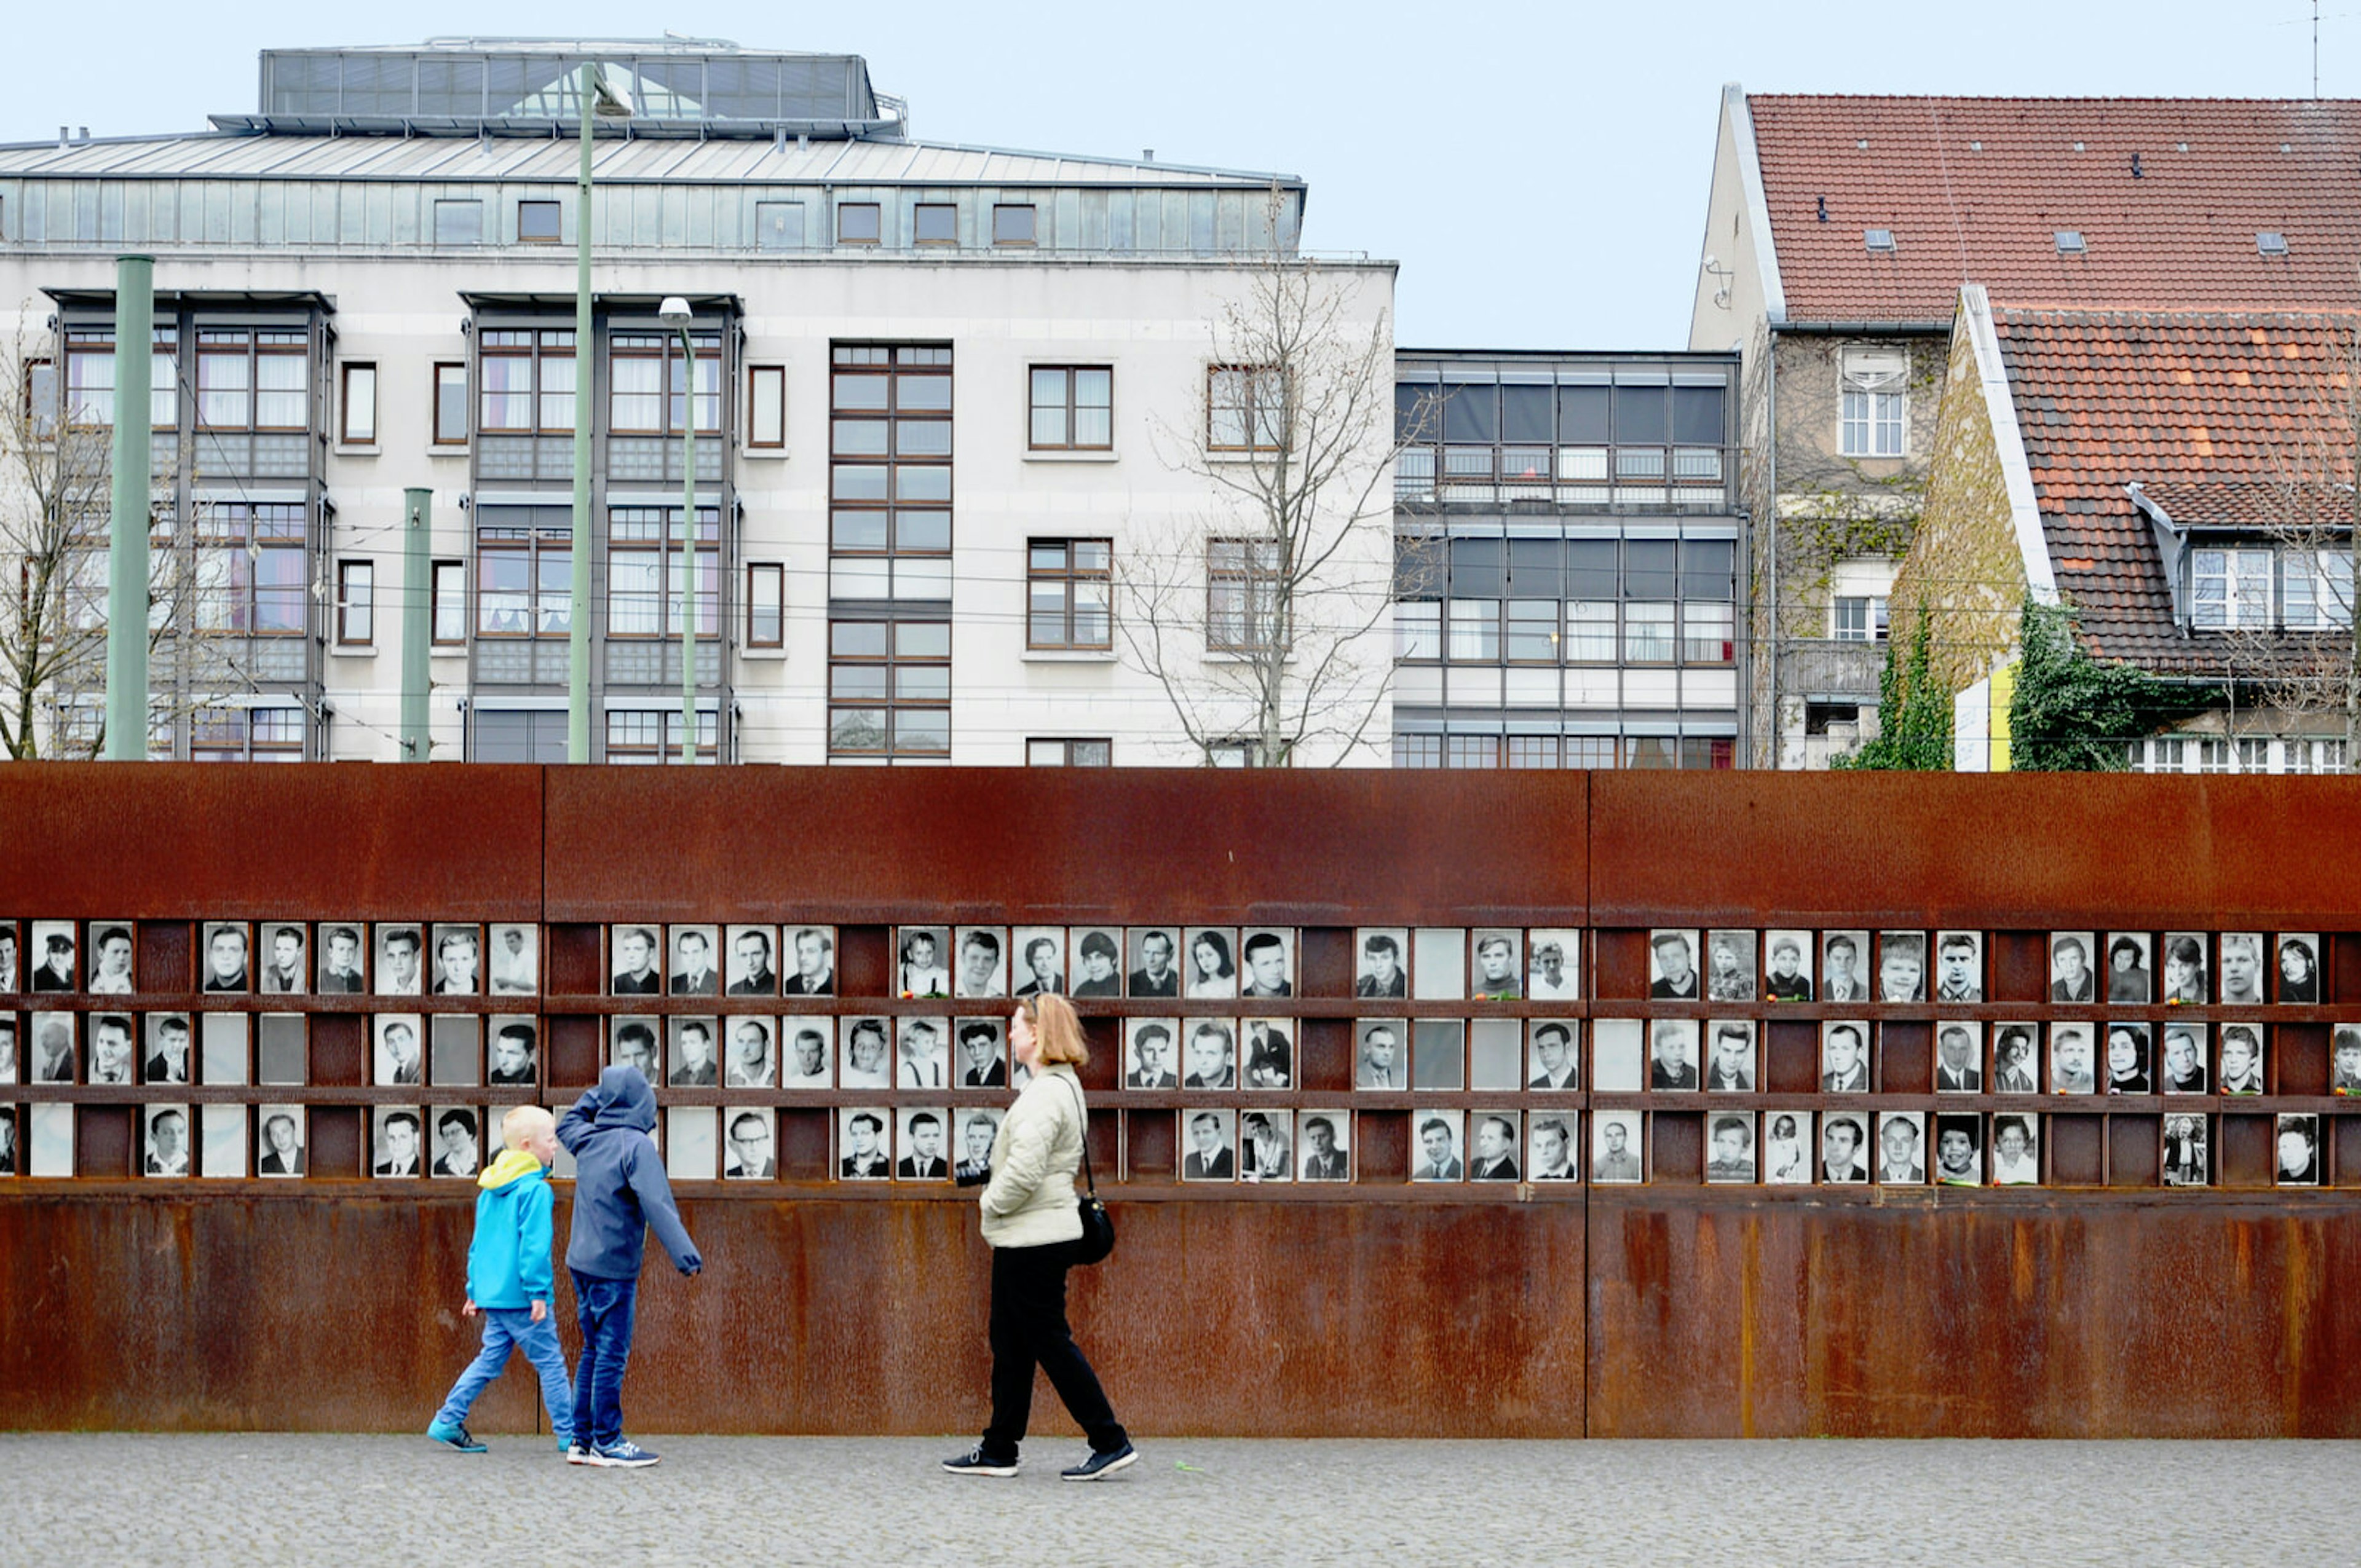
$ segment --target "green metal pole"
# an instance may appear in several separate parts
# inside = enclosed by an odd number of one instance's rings
[[[430,759],[431,554],[430,550],[431,489],[423,487],[405,488],[403,546],[405,562],[400,714],[401,761],[422,762]]]
[[[683,636],[682,710],[683,714],[682,764],[695,765],[697,739],[696,699],[697,598],[694,574],[697,537],[695,413],[695,354],[688,328],[683,325],[678,331],[685,359],[684,479],[683,494],[685,533],[682,559]]]
[[[109,586],[106,649],[105,757],[110,761],[143,760],[148,751],[149,543],[151,480],[151,374],[153,334],[153,258],[142,255],[118,256],[115,323],[115,400],[112,445],[112,497],[109,532]]]
[[[591,422],[593,374],[591,269],[592,239],[592,164],[594,105],[593,63],[583,64],[579,83],[580,148],[577,189],[577,289],[576,313],[576,374],[574,438],[574,482],[569,611],[568,762],[578,764],[590,762],[590,706],[589,702],[591,542]]]

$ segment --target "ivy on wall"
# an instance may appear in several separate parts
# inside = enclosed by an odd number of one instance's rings
[[[1952,696],[1931,670],[1933,616],[1923,612],[1915,619],[1906,658],[1897,658],[1898,639],[1888,641],[1880,679],[1881,733],[1850,752],[1833,759],[1830,765],[1837,769],[1892,771],[1950,771],[1953,764]]]
[[[2019,634],[2021,659],[2010,708],[2011,767],[2019,771],[2115,771],[2128,765],[2124,742],[2219,703],[2221,691],[2171,684],[2135,665],[2095,658],[2079,638],[2077,615],[2070,605],[2041,606],[2028,597],[2022,605]]]

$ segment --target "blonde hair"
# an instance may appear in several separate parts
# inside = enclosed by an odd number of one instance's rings
[[[512,1107],[505,1114],[501,1123],[503,1145],[508,1149],[522,1149],[534,1135],[555,1126],[555,1118],[547,1109],[538,1105],[523,1104]]]
[[[1043,1067],[1061,1064],[1082,1065],[1089,1060],[1089,1052],[1078,1017],[1070,1002],[1059,994],[1044,992],[1019,999],[1018,1004],[1034,1027],[1038,1042],[1037,1056]]]

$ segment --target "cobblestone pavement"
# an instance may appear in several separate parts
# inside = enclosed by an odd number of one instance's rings
[[[2360,1449],[2333,1442],[1500,1442],[1149,1440],[1131,1471],[1090,1487],[1060,1484],[1055,1470],[1081,1456],[1075,1440],[1037,1440],[1014,1481],[946,1475],[934,1467],[961,1440],[644,1438],[664,1462],[642,1473],[569,1467],[544,1440],[493,1437],[489,1455],[457,1456],[418,1438],[283,1435],[0,1434],[0,1564],[513,1563],[1215,1564],[1612,1563],[1621,1568],[1708,1561],[1725,1565],[1946,1561],[1955,1564],[2351,1563],[2361,1559]]]

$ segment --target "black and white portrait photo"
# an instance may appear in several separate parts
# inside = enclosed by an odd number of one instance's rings
[[[275,922],[260,926],[258,941],[259,961],[258,990],[267,994],[302,994],[310,989],[311,965],[306,929],[301,923]]]
[[[129,921],[90,921],[88,927],[88,948],[91,957],[91,970],[87,990],[93,994],[128,995],[135,990],[133,927]]]
[[[750,1015],[734,1015],[722,1020],[727,1037],[724,1086],[730,1088],[771,1088],[776,1073],[771,1019]]]
[[[495,995],[534,995],[538,991],[538,928],[532,924],[515,923],[492,924],[488,929],[489,959],[487,967],[489,992]]]
[[[1746,1020],[1721,1019],[1707,1025],[1708,1058],[1704,1071],[1704,1088],[1709,1091],[1752,1092],[1757,1087],[1754,1024]]]
[[[1178,998],[1182,973],[1179,928],[1165,927],[1131,927],[1126,934],[1126,994],[1135,998]]]
[[[796,1090],[824,1090],[832,1087],[834,1058],[833,1041],[834,1019],[823,1016],[796,1015],[782,1020],[781,1087]]]
[[[956,927],[955,938],[958,954],[953,993],[960,998],[997,999],[1008,997],[1008,931],[1006,927],[976,926]]]
[[[192,1080],[192,1034],[190,1015],[177,1013],[147,1014],[142,1081],[152,1083],[184,1084]]]
[[[1239,1122],[1241,1135],[1238,1154],[1239,1179],[1256,1182],[1285,1182],[1293,1179],[1292,1114],[1285,1110],[1253,1110],[1243,1113]]]
[[[2315,1187],[2322,1182],[2322,1167],[2319,1115],[2312,1113],[2280,1113],[2276,1119],[2276,1157],[2273,1172],[2275,1184],[2283,1187]],[[2225,989],[2228,978],[2228,963],[2224,959]]]
[[[88,1080],[92,1085],[128,1085],[137,1081],[138,1049],[132,1018],[127,1014],[98,1014],[89,1016],[90,1047]],[[182,1080],[187,1081],[184,1058]]]
[[[77,1022],[79,1015],[72,1013],[34,1013],[29,1017],[26,1082],[37,1084],[72,1084],[78,1080]]]
[[[1021,997],[1043,994],[1065,994],[1065,929],[1061,927],[1018,927],[1013,930],[1011,939],[1015,963],[1016,996]]]
[[[413,1086],[424,1082],[423,1022],[418,1015],[379,1014],[372,1019],[375,1049],[373,1083],[381,1086]]]
[[[203,927],[203,969],[201,989],[203,992],[242,994],[252,991],[250,933],[245,923],[212,922]]]
[[[1856,1003],[1869,1000],[1867,975],[1869,939],[1866,930],[1828,930],[1821,938],[1821,978],[1817,1000],[1824,1003]]]
[[[1230,1020],[1195,1019],[1180,1021],[1188,1028],[1182,1087],[1192,1090],[1226,1090],[1237,1088],[1235,1027]]]
[[[433,976],[430,993],[441,995],[478,995],[482,988],[482,960],[480,933],[474,925],[436,924],[432,927],[433,949]]]
[[[1174,1038],[1175,1025],[1186,1027],[1186,1021],[1161,1019],[1128,1019],[1125,1025],[1126,1047],[1125,1087],[1144,1090],[1169,1090],[1180,1088],[1180,1078],[1173,1066],[1178,1059]]]
[[[1577,1032],[1580,1025],[1576,1019],[1532,1020],[1529,1025],[1527,1072],[1527,1089],[1571,1091],[1581,1088]]]
[[[2211,1084],[2207,1042],[2208,1027],[2204,1024],[2173,1022],[2162,1025],[2156,1087],[2158,1092],[2169,1094],[2202,1094],[2210,1091]],[[2356,1074],[2361,1074],[2361,1034],[2355,1035]],[[2361,1085],[2361,1076],[2356,1076],[2356,1083]]]
[[[2207,962],[2207,938],[2203,932],[2168,932],[2163,936],[2162,966],[2164,993],[2160,1000],[2169,1004],[2205,1004],[2211,1001],[2210,974]]]
[[[2224,1024],[2219,1028],[2219,1077],[2217,1092],[2225,1095],[2258,1095],[2265,1092],[2265,1052],[2260,1026],[2245,1024]]]
[[[2315,1004],[2323,1000],[2321,971],[2322,942],[2318,933],[2281,934],[2277,937],[2277,964],[2276,1000],[2282,1004]]]
[[[1407,1038],[1408,1025],[1405,1020],[1364,1020],[1356,1026],[1356,1087],[1366,1090],[1398,1091],[1409,1089]]]
[[[2109,933],[2104,956],[2104,980],[2105,1000],[2110,1003],[2145,1004],[2152,1000],[2150,938],[2148,933]]]
[[[667,929],[670,955],[667,986],[670,994],[677,996],[716,996],[721,994],[722,983],[719,968],[718,927],[704,925],[675,925]]]
[[[1877,1001],[1883,1003],[1909,1003],[1926,1001],[1926,936],[1924,932],[1887,931],[1878,934]]]
[[[419,1110],[413,1106],[379,1106],[372,1113],[371,1173],[379,1179],[415,1179],[423,1175],[422,1124]]]
[[[1511,929],[1477,928],[1471,936],[1472,996],[1480,1000],[1517,1000],[1522,996],[1521,975],[1521,932]]]
[[[1180,1143],[1184,1151],[1181,1172],[1184,1181],[1233,1180],[1237,1170],[1232,1135],[1233,1113],[1227,1111],[1202,1109],[1179,1111]]]
[[[2202,1114],[2171,1114],[2162,1118],[2161,1183],[2169,1187],[2202,1187],[2210,1185],[2210,1118]]]
[[[0,1014],[0,1085],[13,1085],[20,1082],[19,1052],[19,1032],[16,1015],[13,1014]]]
[[[1870,1180],[1867,1119],[1864,1114],[1848,1112],[1822,1113],[1819,1146],[1821,1180],[1831,1185],[1865,1184]]]
[[[1307,1110],[1300,1116],[1299,1161],[1298,1173],[1300,1180],[1344,1182],[1351,1179],[1351,1113],[1342,1110]]]
[[[891,1178],[892,1168],[887,1135],[888,1112],[883,1108],[857,1107],[839,1111],[839,1178],[848,1180],[885,1180]]]
[[[783,940],[795,967],[785,979],[782,993],[788,996],[831,996],[837,994],[835,948],[836,931],[834,927],[805,926],[783,929]]]
[[[1717,1112],[1707,1117],[1706,1181],[1710,1184],[1751,1184],[1756,1180],[1755,1117],[1752,1113]]]
[[[1878,1114],[1877,1181],[1882,1184],[1923,1184],[1927,1180],[1925,1164],[1924,1113],[1914,1112],[1888,1112]]]
[[[1291,929],[1247,928],[1242,933],[1240,955],[1241,996],[1266,998],[1289,997],[1295,993],[1292,981],[1295,934]]]
[[[993,1147],[1005,1113],[993,1109],[962,1105],[952,1113],[957,1136],[953,1159],[953,1179],[962,1186],[977,1185],[989,1179]]]
[[[507,1087],[529,1086],[538,1082],[538,1031],[533,1019],[511,1017],[493,1020],[489,1056],[490,1066],[486,1080],[489,1085]]]
[[[1745,929],[1709,929],[1705,937],[1707,1000],[1716,1002],[1751,1002],[1756,999],[1756,932]]]
[[[1938,1113],[1933,1115],[1934,1181],[1942,1186],[1982,1186],[1982,1118],[1974,1113]]]
[[[2361,1024],[2342,1023],[2334,1026],[2331,1036],[2331,1094],[2342,1097],[2361,1096]],[[5,1055],[5,1047],[0,1047],[0,1055]],[[2169,1036],[2168,1032],[2168,1051],[2169,1047]]]
[[[1528,999],[1541,1001],[1576,1000],[1580,996],[1579,973],[1580,931],[1575,928],[1537,928],[1531,932],[1525,991]]]
[[[1356,966],[1355,995],[1364,999],[1406,1000],[1409,994],[1409,931],[1405,928],[1360,928],[1356,931]]]
[[[954,1059],[956,1067],[955,1087],[965,1089],[995,1089],[1007,1087],[1008,1080],[1005,1039],[1005,1024],[998,1018],[964,1017],[954,1020]]]
[[[772,997],[780,994],[775,930],[767,925],[731,925],[724,927],[726,975],[725,994],[744,997]]]
[[[668,1038],[666,1083],[673,1088],[712,1088],[719,1086],[716,1019],[709,1017],[675,1017],[665,1019]]]
[[[478,1124],[475,1111],[467,1107],[441,1106],[432,1108],[434,1147],[429,1169],[432,1177],[474,1179],[480,1172],[481,1163]]]
[[[366,970],[368,952],[361,925],[354,924],[323,924],[318,934],[319,961],[317,990],[324,994],[361,994],[367,990]]]
[[[724,1111],[721,1179],[729,1180],[775,1180],[774,1115],[769,1109],[733,1108]]]
[[[1758,1161],[1763,1182],[1773,1185],[1806,1185],[1812,1182],[1815,1156],[1812,1113],[1777,1111],[1762,1113],[1763,1139]]]
[[[2264,946],[2262,935],[2255,932],[2223,933],[2219,939],[2219,1002],[2224,1005],[2259,1004],[2266,1002]]]
[[[1239,986],[1236,930],[1230,928],[1192,927],[1186,930],[1183,996],[1199,1000],[1228,999],[1238,994]]]
[[[946,1181],[950,1179],[950,1112],[941,1106],[920,1108],[906,1108],[899,1111],[896,1146],[900,1152],[894,1169],[896,1179],[918,1181]]]
[[[258,1125],[257,1172],[261,1178],[292,1178],[305,1175],[306,1109],[299,1105],[261,1105],[257,1112]]]
[[[845,1089],[890,1089],[894,1082],[889,1036],[890,1020],[879,1017],[862,1017],[846,1020],[841,1024],[843,1054],[840,1085]]]
[[[2101,1000],[2092,932],[2054,932],[2049,935],[2049,971],[2048,1000],[2060,1003],[2089,1003]]]
[[[1576,1146],[1577,1115],[1576,1112],[1537,1112],[1531,1117],[1527,1157],[1527,1179],[1533,1181],[1580,1182],[1581,1171]]]
[[[1694,1091],[1699,1087],[1699,1072],[1697,1065],[1698,1025],[1693,1019],[1656,1019],[1649,1025],[1651,1057],[1648,1088],[1653,1091]]]
[[[657,1035],[660,1021],[651,1016],[618,1016],[609,1019],[609,1064],[635,1067],[652,1086],[663,1082]]]
[[[1981,1003],[1984,998],[1982,954],[1982,934],[1979,931],[1946,930],[1937,932],[1935,1001],[1941,1003]]]
[[[1422,1111],[1411,1117],[1415,1146],[1411,1152],[1411,1180],[1416,1181],[1459,1181],[1465,1179],[1466,1168],[1462,1150],[1463,1113],[1455,1111]]]
[[[17,924],[13,918],[0,918],[0,996],[17,994],[27,988],[26,966],[23,960]]]
[[[906,999],[947,998],[951,994],[949,967],[951,959],[949,927],[901,927],[895,929],[895,945],[893,993]]]
[[[1288,1089],[1294,1086],[1294,1040],[1298,1027],[1293,1020],[1255,1018],[1243,1022],[1244,1086],[1249,1089]]]
[[[901,1089],[938,1090],[950,1087],[953,1075],[950,1057],[950,1020],[946,1017],[905,1017],[897,1020],[898,1026],[895,1056],[895,1086]]]
[[[1702,991],[1697,966],[1698,938],[1697,930],[1656,929],[1650,933],[1650,997],[1662,1000],[1698,1000]]]
[[[2091,1025],[2080,1024],[2053,1024],[2049,1025],[2049,1055],[2048,1091],[2054,1094],[2082,1095],[2096,1092],[2096,1055]]]
[[[1638,1184],[1644,1180],[1642,1122],[1639,1112],[1595,1112],[1592,1116],[1591,1172],[1593,1181],[1603,1184]]]
[[[2111,1021],[2105,1027],[2106,1092],[2110,1094],[2147,1094],[2154,1091],[2151,1072],[2149,1032],[2147,1025],[2119,1019]]]
[[[413,924],[382,924],[373,927],[377,994],[418,996],[423,994],[423,938],[421,926]]]
[[[150,1177],[184,1178],[191,1175],[191,1134],[189,1107],[181,1104],[149,1105],[143,1107],[145,1133],[144,1174]]]
[[[1069,934],[1072,965],[1069,995],[1078,998],[1113,998],[1120,996],[1122,988],[1120,929],[1110,927],[1073,927]]]
[[[659,929],[651,926],[619,926],[610,928],[610,995],[658,995],[664,991]]]
[[[1764,940],[1765,964],[1763,979],[1763,997],[1769,1002],[1808,1003],[1815,999],[1811,965],[1812,935],[1808,930],[1775,929],[1766,933]]]
[[[2038,1025],[2031,1023],[2015,1022],[1994,1025],[1992,1069],[1992,1092],[2003,1094],[2030,1094],[2039,1092]]]
[[[1870,1088],[1868,1024],[1852,1020],[1828,1020],[1821,1025],[1820,1058],[1820,1087],[1825,1093],[1866,1093]]]
[[[1995,1113],[1991,1122],[1991,1181],[1993,1185],[2038,1185],[2039,1178],[2038,1117],[2031,1114]]]
[[[28,948],[33,968],[28,990],[37,992],[68,992],[81,990],[81,972],[75,925],[74,921],[38,920],[31,923]]]
[[[1982,1050],[1982,1026],[1980,1022],[1949,1020],[1936,1024],[1935,1091],[1941,1093],[1980,1093],[1983,1091]]]
[[[1467,1179],[1512,1182],[1523,1179],[1520,1163],[1520,1117],[1516,1112],[1480,1110],[1471,1113],[1471,1141],[1466,1157]]]

